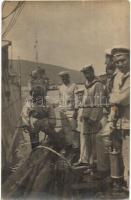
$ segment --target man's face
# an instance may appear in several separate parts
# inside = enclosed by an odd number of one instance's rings
[[[129,71],[130,67],[129,55],[123,55],[125,54],[118,56],[117,55],[114,59],[114,61],[116,66],[121,72],[125,74],[126,73]]]
[[[70,78],[69,75],[65,75],[61,77],[62,81],[65,85],[69,83],[70,82]]]
[[[94,77],[94,72],[91,70],[86,70],[84,73],[85,78],[89,81],[93,79]]]
[[[82,101],[83,97],[84,92],[83,94],[83,92],[79,92],[78,95],[78,100],[81,101]]]
[[[113,76],[114,72],[115,71],[111,69],[107,69],[106,72],[108,78],[111,78]]]

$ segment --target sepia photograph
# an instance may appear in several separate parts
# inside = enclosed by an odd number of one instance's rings
[[[2,123],[1,134],[1,198],[7,200],[13,199],[30,200],[90,200],[129,199],[129,183],[130,177],[129,173],[130,153],[130,63],[130,3],[126,0],[91,0],[57,1],[53,0],[29,1],[8,1],[4,0],[1,4],[2,13],[1,18],[2,29],[1,34],[1,81],[2,85],[1,90],[1,119]]]

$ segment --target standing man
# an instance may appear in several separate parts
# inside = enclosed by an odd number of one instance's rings
[[[110,127],[110,110],[109,108],[105,114],[104,112],[104,115],[101,121],[102,127],[102,128],[96,137],[96,141],[97,159],[97,173],[96,177],[100,179],[110,175],[110,165],[109,150],[110,144],[111,146],[110,135],[111,130]],[[116,68],[116,66],[113,62],[113,57],[112,52],[111,54],[112,49],[108,49],[105,53],[105,60],[107,76],[107,82],[105,90],[105,94],[107,101],[107,103],[109,103],[109,99],[111,94],[116,94],[119,90],[119,82],[120,84],[121,75],[120,71]]]
[[[87,165],[85,166],[92,165],[93,165],[94,159],[96,153],[95,149],[95,145],[96,133],[98,132],[99,128],[99,123],[102,117],[103,113],[103,109],[101,106],[102,102],[102,98],[104,94],[104,90],[103,85],[98,78],[96,78],[94,71],[94,69],[92,65],[90,65],[85,67],[80,71],[83,72],[83,73],[86,80],[85,85],[84,95],[82,105],[83,106],[82,111],[81,118],[82,126],[81,124],[80,143],[80,158],[78,162],[78,163],[73,164],[76,166],[80,166]]]
[[[77,86],[76,84],[71,82],[69,72],[67,71],[63,71],[59,73],[59,75],[62,81],[62,84],[59,89],[59,104],[60,112],[62,127],[63,131],[65,135],[65,140],[67,144],[67,147],[70,147],[77,148],[75,142],[75,134],[74,130],[76,130],[76,121],[73,117],[75,109],[75,90],[77,90]],[[68,149],[69,151],[69,148]]]
[[[122,74],[121,81],[119,85],[119,90],[115,95],[114,93],[110,95],[110,102],[118,107],[119,114],[119,118],[117,124],[117,129],[120,130],[118,129],[122,130],[123,144],[122,152],[123,156],[124,166],[124,177],[127,184],[127,188],[129,189],[129,144],[130,139],[129,136],[129,124],[130,106],[130,50],[126,48],[120,47],[121,48],[116,48],[112,49],[112,53],[114,58],[114,62],[116,66],[120,71]]]

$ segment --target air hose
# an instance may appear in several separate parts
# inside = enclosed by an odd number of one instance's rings
[[[62,159],[67,163],[71,170],[72,168],[72,166],[70,162],[63,156],[59,153],[53,149],[49,147],[42,145],[40,145],[35,148],[39,149],[43,149],[41,148],[48,150],[56,155]]]

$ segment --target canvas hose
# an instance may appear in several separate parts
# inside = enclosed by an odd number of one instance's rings
[[[72,166],[70,162],[62,155],[53,149],[49,147],[42,145],[35,147],[38,149],[42,149],[43,148],[47,150],[48,150],[56,155],[62,159],[67,163],[71,170],[72,168]]]

